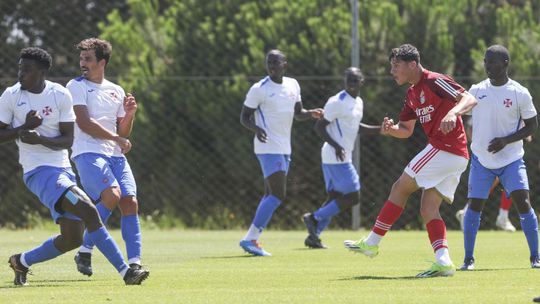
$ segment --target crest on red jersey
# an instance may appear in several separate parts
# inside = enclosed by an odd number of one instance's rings
[[[425,103],[425,97],[423,89],[420,93],[420,98],[419,96],[420,102],[421,104]]]
[[[504,99],[503,102],[504,106],[508,108],[512,106],[512,100],[507,98],[508,99]]]

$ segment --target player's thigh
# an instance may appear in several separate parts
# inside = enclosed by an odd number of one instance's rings
[[[512,193],[517,190],[524,190],[529,191],[529,184],[527,172],[523,159],[519,159],[506,166],[502,171],[499,177],[501,183],[503,187],[508,194]]]
[[[290,162],[290,156],[282,154],[257,154],[256,156],[259,161],[264,178],[266,179],[272,175],[277,172],[283,171],[286,176],[289,170]]]
[[[121,193],[122,198],[129,196],[136,197],[137,193],[137,187],[135,179],[130,165],[125,157],[111,157],[111,169],[120,187]]]
[[[102,196],[102,192],[113,187],[120,187],[115,177],[107,157],[100,154],[92,153],[84,153],[75,157],[73,160],[76,166],[80,179],[82,185],[85,191],[90,197],[92,200],[97,201]]]
[[[326,187],[327,192],[334,191],[338,192],[345,195],[345,194],[359,191],[361,187],[360,182],[359,176],[354,166],[350,163],[343,164],[323,164],[323,173],[325,181]]]
[[[491,187],[496,179],[498,174],[495,170],[488,169],[481,164],[476,156],[472,155],[471,159],[469,175],[468,184],[468,199],[473,199],[471,198],[485,200],[489,197]]]

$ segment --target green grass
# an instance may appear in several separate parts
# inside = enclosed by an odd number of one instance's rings
[[[304,231],[266,231],[262,238],[265,248],[272,253],[272,257],[247,257],[237,245],[244,231],[174,231],[144,230],[144,261],[151,271],[149,279],[140,286],[125,286],[120,277],[101,255],[95,254],[93,275],[90,279],[81,275],[75,269],[72,252],[51,261],[33,266],[34,275],[28,277],[30,286],[15,288],[12,284],[12,273],[6,262],[10,254],[28,249],[39,244],[53,232],[40,230],[18,231],[1,230],[0,235],[0,260],[3,264],[0,273],[0,303],[180,303],[442,303],[527,303],[540,294],[540,270],[530,269],[525,239],[521,232],[513,233],[481,231],[477,241],[477,270],[470,272],[459,272],[452,278],[415,279],[414,275],[428,268],[434,257],[425,231],[391,231],[383,241],[379,256],[373,259],[347,252],[341,244],[344,239],[361,237],[366,232],[332,231],[323,234],[323,240],[330,248],[326,250],[308,250],[303,247]],[[463,259],[462,232],[452,231],[448,235],[452,258],[457,266]],[[115,239],[121,240],[119,232],[114,230]]]

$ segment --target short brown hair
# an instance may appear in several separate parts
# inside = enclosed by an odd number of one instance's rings
[[[108,64],[112,51],[112,46],[108,41],[97,38],[89,38],[83,40],[76,45],[76,48],[81,51],[94,50],[97,61],[104,59]]]

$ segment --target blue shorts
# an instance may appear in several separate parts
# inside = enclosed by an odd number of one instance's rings
[[[263,175],[265,179],[269,176],[280,171],[284,171],[287,175],[289,168],[290,162],[291,160],[290,155],[280,154],[256,154],[262,169]]]
[[[64,195],[71,187],[76,186],[76,178],[71,168],[63,168],[48,166],[40,166],[24,174],[23,177],[24,182],[28,189],[39,198],[40,202],[48,208],[55,223],[58,223],[58,218],[62,217],[75,220],[81,220],[78,217],[68,212],[62,211],[57,204]]]
[[[137,189],[135,180],[130,166],[125,157],[109,157],[101,154],[93,153],[84,153],[76,156],[73,160],[77,168],[81,183],[85,191],[93,201],[98,201],[103,191],[108,188],[113,187],[119,187],[121,191],[121,197],[130,196],[136,196]]]
[[[334,191],[344,194],[346,194],[359,191],[361,187],[359,177],[356,170],[352,164],[353,163],[345,163],[341,164],[323,164],[322,167],[326,188],[327,192]]]
[[[522,158],[515,161],[504,167],[497,169],[487,169],[479,162],[477,157],[473,154],[471,158],[468,187],[468,198],[487,199],[489,195],[489,191],[496,177],[499,177],[500,182],[506,192],[507,196],[515,190],[529,190],[529,184],[525,165]]]

